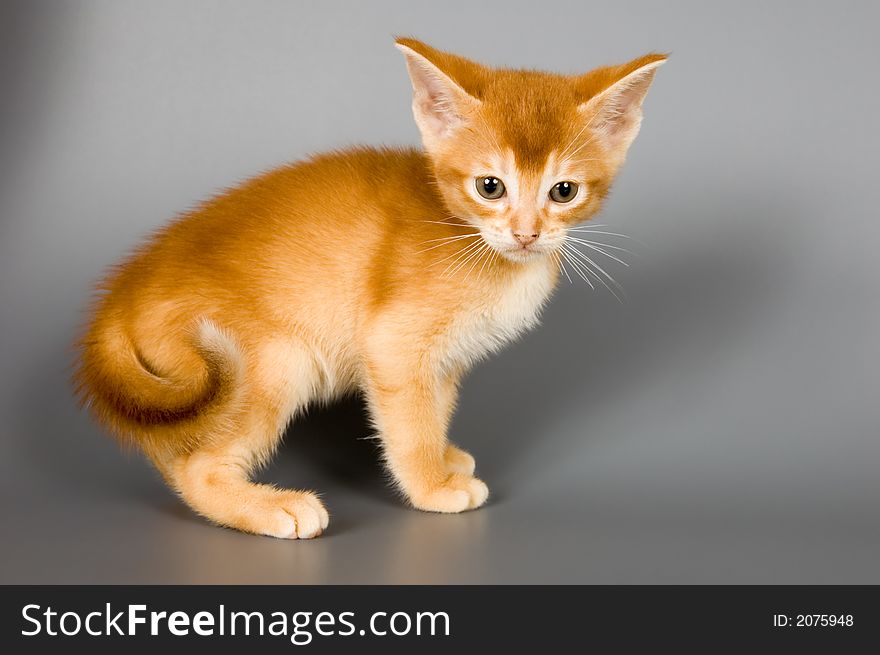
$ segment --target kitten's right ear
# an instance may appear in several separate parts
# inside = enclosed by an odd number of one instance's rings
[[[413,113],[426,147],[429,151],[434,149],[460,127],[468,122],[473,113],[480,107],[480,101],[469,94],[437,65],[427,57],[433,54],[439,58],[446,55],[412,39],[397,39],[395,45],[404,54],[413,89]]]

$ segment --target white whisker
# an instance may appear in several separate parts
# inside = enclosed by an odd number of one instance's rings
[[[572,232],[583,233],[592,233],[597,234],[608,235],[622,238],[631,239],[629,236],[618,233],[596,230],[584,228],[568,228],[568,230]]]
[[[565,259],[572,267],[576,274],[580,277],[595,291],[595,287],[592,282],[582,269],[584,267],[569,254],[566,245],[562,244],[560,252]]]
[[[634,256],[637,254],[632,251],[622,247],[602,242],[587,240],[566,235],[565,239],[573,241],[577,243],[589,244],[623,252]]]
[[[491,129],[487,125],[486,130],[490,137],[496,149],[496,153],[499,158],[504,158],[504,153],[498,141],[495,132]]]
[[[456,227],[465,227],[474,229],[472,225],[465,223],[452,223],[443,221],[421,220],[418,222],[434,224],[445,225]],[[449,218],[454,218],[453,216]]]
[[[566,157],[565,161],[568,162],[572,160],[579,152],[596,141],[597,137],[593,137],[581,145],[573,151]],[[599,159],[589,159],[585,160],[579,160],[584,162],[589,161],[599,161]]]
[[[565,160],[568,151],[576,142],[585,131],[588,130],[598,115],[598,113],[596,113],[569,142],[559,155],[559,161]],[[590,143],[595,139],[591,139],[586,143]]]
[[[451,266],[447,268],[450,277],[454,275],[472,260],[479,255],[488,244],[484,240],[477,249],[470,252],[467,257],[463,258],[460,262],[453,267]]]
[[[573,283],[569,274],[562,261],[559,251],[553,251],[552,255],[555,261],[560,272],[563,273],[568,280],[571,285]]]
[[[594,268],[600,272],[618,289],[623,293],[623,289],[619,283],[600,266],[593,260],[584,253],[569,245],[573,256],[581,259],[581,261],[597,280],[605,286],[608,291],[612,293],[618,301],[622,303],[623,301],[619,295],[594,271],[590,267]]]
[[[478,273],[478,277],[483,275],[482,274],[488,264],[491,268],[491,265],[494,262],[499,252],[492,247],[491,252],[485,259]]]
[[[440,260],[433,263],[428,268],[435,266],[448,260],[454,257],[463,256],[467,252],[479,246],[480,242],[478,241],[466,245],[457,251]]]
[[[452,242],[480,236],[479,232],[474,234],[464,235],[459,235],[428,240],[419,244],[422,245],[433,242],[442,242],[416,252],[416,254],[429,251],[436,248],[452,243]]]
[[[586,247],[598,252],[623,265],[629,268],[629,264],[616,256],[604,250],[600,247],[582,239],[576,239],[572,237],[565,238],[569,241],[580,244]]]
[[[460,263],[461,263],[464,258],[469,256],[475,252],[481,245],[480,241],[463,248],[451,262],[447,266],[441,274],[440,277],[444,277],[449,271]]]
[[[451,277],[465,266],[469,262],[479,255],[487,245],[484,241],[481,246],[472,252],[460,262],[453,266],[447,267],[447,269],[441,277],[446,275],[448,270],[448,276]]]
[[[490,251],[490,247],[487,242],[484,247],[479,251],[478,255],[469,269],[465,275],[465,281],[467,280],[474,269],[479,264],[481,260],[485,260],[488,255]]]

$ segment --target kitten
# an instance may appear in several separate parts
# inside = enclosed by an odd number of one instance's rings
[[[210,521],[248,532],[284,538],[312,538],[328,527],[328,513],[316,494],[252,483],[250,476],[271,457],[289,420],[308,405],[358,391],[366,398],[392,478],[414,508],[438,512],[459,512],[483,506],[490,492],[474,474],[474,458],[448,441],[447,432],[461,377],[473,363],[534,325],[560,274],[559,257],[569,228],[597,213],[640,125],[644,97],[664,56],[654,54],[578,76],[490,68],[403,37],[396,42],[405,59],[413,87],[413,111],[426,150],[360,148],[319,156],[263,174],[210,200],[161,230],[105,279],[81,343],[75,380],[82,401],[121,441],[138,445],[187,504]]]

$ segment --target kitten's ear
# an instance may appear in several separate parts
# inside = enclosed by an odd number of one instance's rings
[[[454,56],[443,53],[412,39],[397,39],[395,46],[404,54],[413,89],[413,113],[427,149],[432,150],[457,129],[468,122],[472,115],[480,105],[480,101],[471,95],[445,71],[441,67],[454,69],[461,68],[470,62]]]
[[[653,54],[639,58],[621,66],[598,69],[580,78],[580,87],[592,97],[579,106],[580,113],[588,123],[590,130],[605,147],[611,157],[622,163],[632,142],[638,134],[642,118],[642,104],[653,80],[656,70],[666,61],[666,55]]]

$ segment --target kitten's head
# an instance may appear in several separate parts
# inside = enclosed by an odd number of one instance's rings
[[[477,227],[488,244],[511,261],[524,261],[553,252],[562,245],[567,228],[592,217],[598,210],[640,127],[642,103],[658,67],[665,61],[665,55],[647,55],[620,66],[600,68],[576,77],[526,70],[492,69],[452,54],[441,52],[413,39],[400,38],[396,45],[404,53],[413,87],[413,111],[442,194],[450,211]]]

